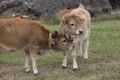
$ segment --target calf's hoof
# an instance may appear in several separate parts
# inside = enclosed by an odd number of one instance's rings
[[[35,77],[37,75],[39,74],[38,71],[35,71],[33,72]]]
[[[82,58],[85,60],[86,60],[89,58],[87,57]]]
[[[73,68],[73,71],[77,71],[79,69],[77,68]]]
[[[88,59],[88,55],[84,55],[83,59]]]
[[[67,69],[67,66],[62,66],[62,69]]]
[[[34,76],[36,76],[40,73],[34,73]]]
[[[29,71],[31,70],[26,68],[25,71],[27,73],[31,72]]]

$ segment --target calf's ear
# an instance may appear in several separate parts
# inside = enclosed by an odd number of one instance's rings
[[[73,42],[73,38],[69,35],[69,38],[71,42]]]
[[[66,16],[62,21],[63,25],[69,24],[68,23],[68,18]]]
[[[79,19],[81,23],[85,23],[85,19],[81,18]]]
[[[56,31],[55,30],[52,34],[52,38],[56,38],[58,36],[58,32]]]
[[[73,10],[71,9],[69,10],[59,10],[58,13],[60,19],[66,14],[71,12]]]

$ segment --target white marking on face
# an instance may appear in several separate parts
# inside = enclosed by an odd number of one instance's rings
[[[79,35],[79,30],[77,30],[76,33],[76,35]]]
[[[77,30],[76,33],[76,35],[79,35],[83,33],[83,30]]]
[[[72,25],[70,27],[74,29],[75,28],[74,24],[70,24]]]
[[[73,44],[69,49],[71,52],[74,48],[74,47]]]

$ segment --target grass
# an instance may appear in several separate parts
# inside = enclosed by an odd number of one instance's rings
[[[72,71],[72,58],[70,53],[69,52],[67,53],[68,57],[68,68],[66,69],[62,69],[61,66],[61,62],[63,57],[62,52],[52,51],[52,50],[41,56],[38,56],[37,64],[40,74],[36,76],[33,75],[32,72],[28,73],[25,73],[24,70],[24,53],[23,51],[11,52],[1,52],[0,55],[0,80],[120,80],[120,21],[118,20],[109,20],[105,21],[101,21],[97,22],[98,21],[92,22],[91,31],[90,41],[89,52],[89,59],[87,60],[83,60],[83,58],[79,57],[77,57],[77,60],[79,68],[76,72]],[[59,25],[50,25],[46,24],[47,28],[51,30],[57,30],[58,26]]]
[[[93,16],[92,21],[96,22],[94,21],[101,21],[114,20],[120,20],[120,14],[114,14],[116,15],[108,14],[103,14],[96,17],[94,17]]]

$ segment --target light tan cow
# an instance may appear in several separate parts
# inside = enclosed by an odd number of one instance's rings
[[[26,54],[25,63],[25,71],[28,72],[30,71],[29,64],[29,58],[31,55],[32,61],[33,70],[34,74],[38,74],[38,70],[36,64],[36,59],[38,50],[40,50],[53,49],[62,51],[71,50],[74,48],[73,44],[72,44],[70,39],[66,38],[67,37],[63,35],[58,33],[57,31],[53,32],[51,32],[48,30],[41,24],[36,21],[26,19],[14,18],[11,18],[7,19],[0,19],[0,47],[2,50],[9,51],[13,51],[18,49],[22,49],[25,50]]]
[[[76,53],[77,47],[76,47],[78,44],[78,55],[81,56],[82,56],[82,41],[84,41],[85,47],[84,55],[84,59],[88,59],[88,48],[89,44],[90,28],[90,24],[91,18],[89,12],[86,10],[85,10],[84,6],[80,4],[78,8],[70,10],[62,10],[59,12],[60,18],[59,33],[67,35],[65,34],[69,34],[74,40],[73,43],[75,46],[74,50],[72,51],[73,61],[73,70],[79,69],[78,68],[78,66],[76,60]],[[66,67],[67,67],[67,63],[66,56],[65,54],[63,61],[63,65],[61,66]]]

